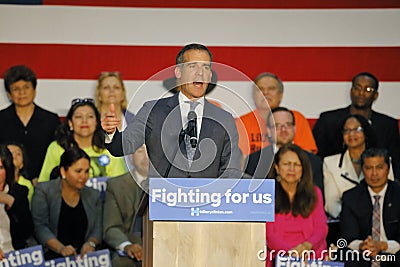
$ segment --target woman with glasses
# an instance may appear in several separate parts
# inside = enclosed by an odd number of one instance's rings
[[[115,157],[111,155],[105,147],[104,142],[104,134],[101,128],[100,119],[100,115],[94,104],[94,100],[90,98],[78,99],[72,100],[71,107],[64,121],[56,131],[56,140],[49,145],[39,178],[39,182],[50,180],[50,175],[53,168],[59,165],[60,157],[65,150],[74,147],[78,147],[84,150],[91,158],[90,177],[99,177],[103,176],[110,177],[120,176],[126,172],[125,165],[122,157]]]
[[[346,116],[342,126],[342,135],[343,149],[342,153],[330,156],[324,158],[323,169],[324,177],[325,199],[325,209],[331,217],[336,218],[339,216],[341,209],[341,200],[343,192],[357,186],[364,177],[360,163],[360,155],[368,148],[376,146],[376,137],[374,132],[366,118],[357,114]],[[390,177],[393,179],[393,172],[391,171]]]
[[[24,145],[28,159],[25,163],[26,178],[36,184],[41,169],[48,145],[54,140],[54,133],[60,123],[58,115],[40,107],[34,102],[37,92],[37,78],[35,74],[29,67],[22,65],[16,65],[8,69],[4,75],[4,86],[7,96],[11,103],[11,105],[0,111],[0,122],[8,128],[0,131],[0,143],[17,142]]]
[[[55,167],[53,173],[60,178],[43,183],[39,183],[35,189],[32,204],[32,213],[35,235],[40,243],[46,248],[45,255],[45,259],[50,259],[60,257],[83,255],[89,252],[93,252],[102,240],[102,204],[100,198],[100,192],[94,189],[85,186],[86,182],[89,178],[90,158],[83,150],[76,147],[72,147],[64,152],[61,157],[59,166]]]
[[[326,238],[328,230],[326,217],[323,206],[323,199],[321,190],[316,186],[313,185],[312,171],[311,164],[307,155],[301,148],[293,144],[288,144],[281,147],[277,153],[274,160],[274,176],[276,181],[275,192],[275,222],[266,222],[267,258],[267,266],[273,266],[273,259],[278,251],[284,251],[294,257],[301,257],[305,255],[312,257],[321,258],[326,248]]]
[[[95,104],[101,114],[110,111],[110,105],[114,103],[115,112],[117,116],[121,121],[117,128],[120,132],[125,128],[128,123],[133,120],[134,114],[130,113],[127,109],[127,103],[126,90],[120,73],[116,72],[102,72],[98,78],[97,83],[95,94]]]

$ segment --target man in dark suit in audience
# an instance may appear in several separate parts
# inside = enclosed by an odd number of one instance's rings
[[[400,185],[396,182],[387,179],[390,167],[390,162],[387,150],[375,148],[370,148],[363,152],[361,159],[361,163],[365,178],[359,185],[345,192],[342,199],[342,209],[340,217],[341,235],[347,242],[349,249],[361,251],[370,250],[372,258],[379,254],[393,254],[397,257],[395,262],[381,262],[380,266],[400,266]],[[365,259],[360,259],[361,262],[356,260],[349,263],[349,266],[371,266],[371,262]],[[351,259],[343,259],[349,261]]]
[[[102,128],[107,133],[106,140],[107,149],[115,156],[132,153],[145,142],[150,160],[149,177],[203,177],[214,178],[218,177],[239,178],[243,175],[240,169],[241,153],[238,147],[238,135],[234,119],[231,114],[207,101],[204,96],[212,75],[212,55],[208,48],[200,44],[189,44],[182,48],[176,58],[175,74],[180,92],[171,97],[163,98],[145,103],[133,120],[122,133],[115,130],[120,120],[113,110],[103,115],[102,122]],[[187,145],[185,140],[188,136],[187,125],[189,120],[188,115],[192,111],[197,114],[195,132],[193,138],[198,139],[197,145],[191,147]],[[194,155],[193,159],[187,155]]]
[[[103,222],[104,240],[112,249],[116,249],[112,253],[112,266],[117,267],[124,267],[141,266],[142,254],[142,230],[141,223],[142,217],[137,215],[142,194],[142,189],[139,185],[147,178],[149,162],[145,146],[138,148],[134,154],[130,155],[134,169],[124,175],[107,180],[106,197],[104,207]]]
[[[245,174],[249,175],[255,178],[264,178],[268,176],[275,154],[281,146],[289,143],[293,143],[294,135],[295,137],[296,127],[293,112],[284,107],[279,107],[272,109],[266,119],[268,136],[271,140],[272,145],[266,147],[249,155],[245,169]],[[313,182],[324,192],[323,184],[322,162],[319,157],[307,151],[305,151],[309,158],[312,166],[313,176]],[[274,178],[273,176],[268,178]]]
[[[388,149],[390,155],[392,159],[394,177],[400,180],[400,140],[398,122],[396,119],[372,110],[372,104],[378,97],[379,80],[371,73],[363,72],[358,74],[353,78],[350,93],[351,101],[351,105],[347,107],[321,113],[319,118],[313,128],[313,133],[318,149],[318,154],[323,158],[332,155],[341,153],[343,146],[341,142],[341,126],[345,118],[351,114],[359,114],[367,118],[376,134],[379,147]]]

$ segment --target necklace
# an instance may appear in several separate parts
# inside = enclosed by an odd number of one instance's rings
[[[350,157],[352,162],[352,163],[359,164],[360,164],[360,159],[354,159]]]

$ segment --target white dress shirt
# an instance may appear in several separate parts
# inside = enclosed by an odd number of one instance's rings
[[[183,129],[186,129],[188,121],[187,117],[190,110],[190,105],[189,101],[194,101],[194,100],[191,100],[185,96],[182,92],[179,92],[179,102],[181,114],[182,123]],[[199,138],[199,134],[200,134],[202,120],[204,108],[204,103],[205,99],[206,98],[202,97],[200,98],[195,100],[197,102],[199,103],[194,110],[197,116],[197,123],[196,127],[197,131],[197,138]]]

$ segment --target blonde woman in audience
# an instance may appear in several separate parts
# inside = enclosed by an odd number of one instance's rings
[[[60,161],[60,157],[65,150],[74,147],[78,147],[84,150],[91,158],[90,177],[102,177],[100,176],[113,177],[124,174],[126,170],[123,157],[113,157],[105,147],[104,140],[104,133],[101,128],[100,121],[100,115],[94,104],[94,100],[90,98],[77,99],[72,100],[71,107],[64,121],[56,131],[56,140],[49,145],[42,169],[39,178],[39,182],[48,181],[53,168],[59,165]]]
[[[13,162],[15,169],[15,181],[19,184],[27,187],[28,189],[28,197],[29,203],[31,203],[33,194],[34,192],[34,187],[31,181],[25,178],[25,174],[24,163],[26,156],[24,148],[22,144],[19,144],[15,142],[9,142],[8,144],[7,142],[7,147],[10,151],[13,157]]]
[[[39,242],[48,249],[45,254],[45,259],[50,259],[64,256],[77,256],[77,254],[84,255],[89,252],[93,252],[102,240],[102,206],[99,191],[85,186],[89,177],[90,161],[90,157],[81,149],[76,146],[67,150],[62,154],[59,166],[54,168],[52,174],[60,177],[44,183],[40,183],[36,186],[32,202],[32,214],[34,225],[35,235]]]
[[[117,116],[121,121],[117,128],[121,132],[131,120],[134,118],[134,114],[130,113],[127,109],[127,103],[126,90],[121,76],[119,72],[102,72],[99,77],[97,83],[95,94],[95,104],[101,114],[110,111],[110,105],[114,103],[115,112]]]
[[[342,126],[342,139],[344,148],[342,153],[330,156],[324,158],[323,168],[325,192],[325,209],[331,217],[336,218],[338,217],[341,211],[341,201],[343,193],[359,184],[364,178],[360,163],[360,156],[367,148],[375,147],[377,142],[375,133],[366,118],[357,114],[346,116]],[[388,178],[393,180],[393,173],[391,170]]]
[[[2,144],[0,146],[0,247],[4,254],[14,250],[22,249],[26,247],[28,238],[32,235],[33,229],[32,219],[27,196],[29,190],[25,187],[15,182],[13,158],[9,150],[6,145]]]

